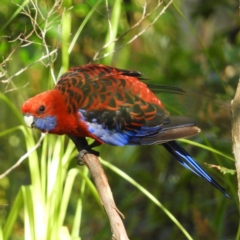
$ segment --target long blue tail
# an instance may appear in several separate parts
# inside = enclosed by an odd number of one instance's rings
[[[175,141],[171,141],[162,144],[168,151],[170,153],[175,157],[182,166],[190,170],[200,177],[204,178],[206,180],[219,190],[226,196],[229,197],[224,188],[223,188],[212,178],[205,172],[202,168],[186,151]]]

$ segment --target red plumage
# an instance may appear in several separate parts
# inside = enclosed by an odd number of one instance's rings
[[[168,117],[168,113],[161,102],[149,89],[143,82],[139,81],[141,74],[138,72],[122,70],[103,65],[89,64],[84,66],[71,68],[68,72],[61,76],[54,89],[40,94],[26,101],[22,107],[22,112],[25,114],[29,113],[35,117],[56,116],[58,125],[53,129],[47,132],[57,134],[69,134],[79,136],[88,136],[102,142],[88,131],[85,123],[79,120],[78,110],[83,109],[89,112],[94,111],[102,112],[111,111],[118,111],[120,107],[124,107],[128,108],[130,117],[128,121],[125,120],[125,128],[130,129],[133,127],[140,127],[144,125],[162,125],[164,118]],[[39,112],[40,106],[44,106],[45,110],[43,113]],[[161,112],[161,115],[157,115],[157,112]]]
[[[70,70],[61,76],[54,89],[40,94],[30,99],[23,104],[22,109],[25,121],[28,126],[37,128],[43,132],[47,132],[55,134],[67,134],[74,142],[76,146],[82,137],[90,137],[94,139],[99,143],[105,143],[116,146],[135,145],[161,144],[186,168],[192,171],[197,175],[204,178],[227,196],[224,189],[206,173],[190,155],[174,140],[179,138],[188,137],[196,134],[201,130],[195,125],[195,121],[187,117],[179,116],[170,116],[159,99],[150,90],[141,80],[141,72],[123,70],[102,65],[93,64],[89,64],[84,66],[71,68]]]

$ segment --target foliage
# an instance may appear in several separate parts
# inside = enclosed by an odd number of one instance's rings
[[[103,1],[39,0],[12,1],[2,0],[0,11],[0,38],[0,92],[1,111],[0,118],[0,166],[2,172],[10,168],[15,162],[35,145],[40,137],[39,132],[27,129],[23,123],[20,109],[23,102],[30,97],[38,93],[52,88],[58,77],[71,66],[83,65],[91,61],[108,64],[116,67],[141,71],[150,83],[177,86],[187,91],[186,95],[173,95],[157,93],[171,114],[183,114],[196,118],[203,132],[191,140],[182,140],[181,144],[199,161],[207,170],[215,178],[224,185],[232,199],[228,199],[208,184],[182,168],[160,146],[126,147],[122,148],[105,146],[99,148],[110,184],[119,209],[125,216],[125,225],[130,239],[186,239],[228,239],[239,238],[238,229],[238,210],[237,189],[231,150],[230,105],[237,84],[239,67],[239,28],[237,18],[234,14],[238,8],[235,1],[219,1],[215,2],[201,1],[175,1],[166,9],[168,2],[148,1]],[[54,239],[109,239],[111,235],[107,218],[100,206],[96,191],[85,168],[76,166],[74,145],[64,137],[46,136],[38,149],[32,153],[26,161],[0,181],[1,226],[0,239]]]

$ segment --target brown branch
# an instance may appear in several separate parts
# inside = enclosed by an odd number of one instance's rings
[[[126,232],[124,225],[121,218],[122,217],[124,218],[123,214],[121,214],[116,205],[105,173],[97,156],[92,154],[87,153],[81,157],[81,151],[87,147],[89,149],[88,143],[85,138],[68,135],[68,137],[72,140],[76,147],[79,152],[78,159],[82,163],[82,160],[88,168],[92,176],[103,206],[108,216],[113,236],[112,237],[113,240],[127,240],[129,239]],[[92,147],[96,146],[100,144],[94,144],[90,146]],[[90,151],[97,153],[93,150]]]
[[[105,173],[97,156],[96,156],[92,154],[85,154],[83,158],[83,159],[91,174],[95,183],[97,189],[103,206],[108,216],[110,222],[112,233],[113,234],[112,239],[117,240],[127,240],[129,239],[126,232],[124,225],[121,218],[123,216],[118,209],[114,201],[114,200],[110,186],[109,186],[107,178]]]
[[[238,186],[238,192],[239,204],[240,202],[240,83],[239,81],[237,88],[235,96],[233,101],[232,102],[232,135],[233,147],[233,151],[235,159],[236,170],[237,174]]]

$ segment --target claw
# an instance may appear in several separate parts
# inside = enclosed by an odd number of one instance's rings
[[[88,153],[88,151],[84,149],[80,151],[79,152],[77,156],[77,164],[81,166],[85,165],[84,158],[83,160],[84,155]]]
[[[97,141],[94,141],[92,144],[88,145],[88,143],[84,137],[80,137],[69,135],[67,136],[72,140],[79,152],[76,158],[77,158],[77,164],[79,165],[83,165],[85,164],[83,158],[85,154],[90,153],[88,154],[93,154],[97,156],[101,155],[96,151],[91,148],[96,147],[102,144]]]
[[[80,151],[79,152],[77,156],[77,164],[81,166],[85,165],[84,159],[83,158],[85,154],[93,154],[97,156],[101,155],[99,154],[100,153],[92,149],[84,149]]]

